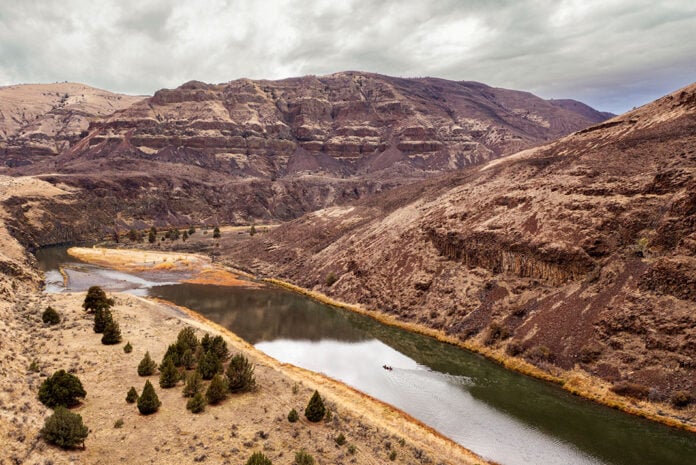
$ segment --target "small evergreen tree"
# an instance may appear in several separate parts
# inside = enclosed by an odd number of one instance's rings
[[[255,386],[254,367],[243,354],[237,354],[232,359],[226,372],[229,388],[231,392],[243,392],[253,390]]]
[[[201,375],[196,370],[188,375],[186,379],[186,383],[184,387],[183,392],[184,397],[192,397],[201,391],[203,386]]]
[[[189,236],[194,234],[196,230],[195,229],[193,226],[190,226],[188,230],[188,232]]]
[[[84,398],[86,393],[80,380],[76,376],[66,372],[65,370],[59,370],[41,384],[38,395],[40,402],[51,408],[58,406],[72,407],[80,403],[79,398]]]
[[[84,310],[92,313],[98,308],[109,308],[114,305],[114,300],[107,297],[105,293],[101,287],[97,286],[91,286],[88,290],[87,294],[84,301],[82,305]]]
[[[209,385],[205,395],[206,399],[209,404],[216,404],[220,402],[226,398],[228,394],[229,390],[225,379],[221,376],[216,374],[212,379],[210,385]]]
[[[256,234],[256,230],[255,225],[252,224],[249,231],[250,236],[254,236]]]
[[[163,363],[160,367],[160,374],[159,383],[160,387],[165,388],[170,388],[175,386],[179,380],[179,373],[171,358],[165,358]]]
[[[168,347],[163,359],[162,363],[159,368],[161,372],[164,363],[167,359],[171,359],[174,365],[178,367],[182,365],[181,360],[180,349],[177,344],[172,344],[168,346]]]
[[[156,363],[152,359],[148,351],[143,358],[137,367],[137,371],[139,376],[148,376],[153,375],[157,366]]]
[[[95,333],[103,333],[108,323],[113,320],[112,313],[108,307],[103,308],[101,307],[97,307],[94,312],[94,322],[93,329]]]
[[[151,245],[152,244],[156,242],[156,232],[153,231],[154,228],[151,228],[148,234],[148,241]]]
[[[182,352],[186,350],[187,348],[192,350],[195,353],[198,348],[200,343],[193,328],[188,326],[180,330],[177,337],[177,344]]]
[[[224,361],[229,358],[229,350],[226,343],[221,335],[216,335],[211,339],[210,344],[209,350],[213,351],[217,356],[219,360]]]
[[[120,343],[122,339],[120,328],[118,323],[112,319],[107,323],[101,340],[102,344],[108,345],[112,345]]]
[[[81,444],[84,449],[84,441],[88,435],[88,429],[83,423],[82,417],[78,414],[71,412],[62,406],[58,406],[50,417],[46,419],[44,426],[41,430],[41,436],[48,442],[63,448],[71,448]]]
[[[129,403],[135,403],[138,399],[138,395],[136,389],[133,387],[131,387],[128,392],[126,398],[126,402]]]
[[[219,227],[216,226],[213,231],[213,238],[219,238],[221,237],[221,233]]]
[[[182,241],[184,241],[185,242],[188,238],[189,237],[187,231],[183,231],[182,236],[181,235]]]
[[[138,399],[137,404],[138,409],[140,413],[144,415],[148,415],[156,412],[160,408],[161,404],[155,391],[152,385],[148,379],[144,386],[142,393]]]
[[[60,317],[56,310],[55,310],[50,306],[48,306],[42,315],[42,319],[43,323],[50,325],[58,324],[60,321]]]
[[[316,389],[308,404],[305,410],[305,415],[308,420],[312,422],[317,422],[321,421],[324,417],[326,410],[322,399],[318,392]]]
[[[130,342],[127,342],[123,349],[125,353],[129,354],[132,352],[133,348]]]
[[[204,411],[206,404],[206,400],[201,392],[197,392],[194,396],[187,401],[186,408],[193,413],[200,413]]]
[[[128,239],[132,242],[136,242],[138,239],[138,232],[134,229],[130,229],[128,233]]]
[[[196,363],[196,359],[192,350],[188,348],[184,351],[184,352],[181,357],[181,363],[184,368],[185,366],[185,369],[190,370],[194,368]]]
[[[293,407],[289,413],[287,418],[290,423],[294,423],[298,421],[299,420],[299,416],[297,411]]]
[[[247,461],[245,465],[272,465],[272,461],[261,452],[258,451],[253,453]]]
[[[220,360],[216,354],[212,351],[206,351],[199,362],[197,369],[201,375],[204,380],[209,380],[213,378],[216,374],[222,371],[222,364]]]

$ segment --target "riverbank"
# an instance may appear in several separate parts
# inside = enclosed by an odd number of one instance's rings
[[[6,373],[5,393],[13,376],[23,387],[13,390],[1,402],[18,425],[3,433],[5,448],[2,459],[14,457],[24,462],[83,463],[185,463],[210,460],[216,463],[242,463],[256,450],[262,451],[275,463],[291,463],[295,452],[304,448],[321,463],[389,464],[393,453],[396,463],[422,463],[426,459],[434,463],[461,464],[486,463],[482,459],[394,408],[322,375],[281,363],[261,353],[232,333],[190,310],[126,294],[111,294],[117,301],[112,313],[121,326],[124,342],[115,346],[102,346],[99,335],[93,333],[90,318],[80,309],[84,293],[50,295],[28,292],[18,314],[26,336],[16,346],[23,354],[13,373]],[[159,412],[147,418],[139,415],[135,406],[125,403],[125,394],[132,385],[140,392],[145,379],[137,375],[136,368],[145,351],[149,351],[155,361],[159,361],[180,329],[186,326],[196,327],[199,337],[205,333],[222,334],[232,353],[242,352],[255,364],[258,392],[233,396],[218,406],[209,406],[202,415],[194,415],[186,410],[180,387],[160,390],[157,375],[150,378],[163,405]],[[84,450],[66,452],[46,445],[38,436],[39,430],[50,411],[37,402],[36,393],[43,379],[58,369],[70,370],[80,378],[88,394],[83,404],[76,408],[91,431]],[[301,415],[314,389],[319,390],[332,413],[331,421],[312,425]],[[116,261],[113,254],[92,254],[109,258],[109,266],[140,266],[139,261],[156,262],[151,255],[125,253]],[[40,321],[41,313],[50,304],[63,318],[58,326],[46,327]],[[292,424],[287,421],[287,414],[293,407],[301,414],[300,422]],[[206,267],[205,260],[197,261],[190,257],[178,257],[188,259],[188,268]],[[334,440],[341,433],[347,438],[347,444],[339,447]],[[133,352],[127,355],[122,348],[127,341],[133,346]]]
[[[447,343],[484,356],[513,371],[559,385],[570,393],[614,409],[672,427],[696,433],[696,418],[692,412],[679,411],[664,403],[658,404],[629,398],[617,395],[610,390],[611,384],[578,369],[565,371],[555,367],[555,373],[550,373],[520,358],[508,355],[504,350],[488,347],[473,340],[464,341],[451,337],[444,332],[413,323],[400,320],[382,312],[366,309],[361,306],[342,302],[318,292],[303,288],[279,279],[267,278],[263,280],[304,295],[320,302],[371,317],[381,323],[431,337],[441,342]]]

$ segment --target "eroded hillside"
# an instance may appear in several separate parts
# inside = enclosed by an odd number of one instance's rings
[[[334,207],[304,216],[268,234],[222,245],[230,261],[260,274],[278,276],[305,287],[441,331],[464,341],[474,341],[525,359],[550,372],[578,369],[618,386],[634,382],[638,396],[666,402],[680,390],[696,395],[696,144],[696,84],[636,110],[567,137],[552,144],[437,179],[400,188],[348,207]],[[333,273],[335,284],[326,278]]]

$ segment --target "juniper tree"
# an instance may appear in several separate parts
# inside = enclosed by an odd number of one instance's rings
[[[101,307],[97,307],[94,312],[94,320],[93,329],[95,333],[103,333],[108,323],[113,320],[113,315],[108,307],[103,308]]]
[[[194,396],[187,401],[186,408],[193,413],[200,413],[204,411],[206,404],[206,400],[202,393],[197,392]]]
[[[129,390],[126,397],[126,402],[129,403],[135,403],[138,399],[138,395],[136,389],[132,386]]]
[[[201,358],[198,364],[197,370],[198,370],[204,380],[209,380],[213,378],[216,374],[222,371],[222,364],[220,360],[216,354],[212,351],[206,351]]]
[[[229,350],[225,341],[223,337],[219,335],[212,337],[208,334],[206,334],[201,341],[201,345],[204,351],[213,351],[217,355],[218,359],[222,361],[226,360],[229,356]]]
[[[91,313],[93,312],[98,308],[109,308],[114,305],[114,299],[108,298],[102,288],[98,286],[91,286],[88,290],[84,301],[82,305],[83,309]]]
[[[170,388],[175,386],[179,380],[180,376],[178,371],[171,358],[166,357],[160,367],[160,374],[159,383],[160,387],[165,388]]]
[[[216,374],[212,379],[210,384],[205,394],[207,402],[210,404],[216,404],[220,402],[226,398],[229,391],[226,380],[221,376]]]
[[[203,385],[201,375],[196,370],[188,375],[186,379],[186,383],[184,387],[183,392],[184,397],[192,397],[201,391]]]
[[[137,367],[137,371],[139,376],[149,376],[154,373],[157,366],[155,362],[152,359],[148,351],[143,358]]]
[[[122,339],[121,333],[119,325],[116,321],[111,320],[107,322],[101,341],[104,345],[112,345],[120,343]]]
[[[83,423],[82,417],[78,414],[71,412],[62,406],[57,406],[52,415],[47,418],[43,427],[40,432],[41,436],[48,442],[63,448],[71,448],[81,444],[84,449],[84,441],[88,435],[88,429]]]
[[[60,317],[56,310],[49,306],[48,306],[42,315],[42,319],[43,323],[50,325],[58,324],[60,321]]]
[[[132,352],[133,348],[130,342],[129,342],[123,347],[124,352],[128,354]]]
[[[232,359],[227,369],[226,374],[230,392],[243,392],[253,390],[255,386],[254,367],[243,354],[237,354]]]
[[[153,229],[152,227],[148,234],[148,242],[151,244],[156,242],[156,232],[153,231],[154,227]]]
[[[216,226],[213,231],[213,238],[220,238],[221,236],[220,230],[219,227]]]
[[[326,410],[322,399],[318,392],[316,389],[308,404],[305,410],[305,415],[308,420],[312,422],[318,422],[322,420],[325,414]]]
[[[181,363],[182,365],[185,369],[190,370],[194,368],[196,363],[196,359],[192,350],[187,348],[184,352],[181,357]]]
[[[86,393],[80,380],[76,376],[66,372],[65,370],[59,370],[43,382],[40,387],[38,395],[39,400],[45,405],[52,408],[58,406],[72,407],[80,403],[79,398],[84,398]]]
[[[182,329],[181,329],[177,336],[177,345],[182,352],[183,353],[187,348],[192,350],[195,354],[200,344],[200,343],[193,328],[188,326]]]
[[[137,404],[138,409],[140,413],[144,415],[148,415],[156,412],[160,408],[161,404],[155,391],[152,385],[148,379],[144,386],[142,393],[138,399]]]
[[[299,420],[299,416],[297,411],[293,407],[289,413],[287,417],[287,418],[290,423],[294,423],[298,421]]]
[[[166,359],[171,359],[175,366],[181,366],[181,359],[180,350],[177,344],[170,344],[167,349],[163,358],[162,363],[159,368],[161,372],[162,366]]]

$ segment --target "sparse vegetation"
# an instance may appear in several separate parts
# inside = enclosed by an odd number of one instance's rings
[[[579,354],[579,358],[582,363],[590,364],[596,362],[600,357],[602,353],[602,348],[594,345],[583,346]]]
[[[333,272],[331,272],[326,276],[325,281],[326,286],[331,287],[337,280],[337,278]]]
[[[219,238],[221,237],[221,233],[219,227],[216,226],[213,231],[213,238]]]
[[[50,325],[54,325],[60,323],[60,316],[57,311],[50,306],[48,306],[45,310],[42,315],[42,320],[44,324]]]
[[[144,415],[148,415],[157,412],[161,404],[161,403],[152,385],[148,379],[145,383],[142,393],[137,401],[137,406],[140,413]]]
[[[81,415],[71,412],[63,406],[58,406],[50,417],[46,419],[44,426],[41,430],[41,436],[48,442],[63,448],[72,448],[81,444],[84,448],[84,441],[88,435],[88,429],[83,423]]]
[[[36,373],[40,371],[40,367],[38,361],[35,359],[33,359],[30,364],[28,368],[28,369],[30,372],[34,372]]]
[[[317,390],[315,390],[305,410],[305,415],[308,420],[312,422],[317,422],[321,421],[324,417],[326,410],[322,399]]]
[[[152,375],[157,367],[156,363],[152,359],[148,350],[145,355],[137,367],[137,371],[139,376],[148,376]]]
[[[52,408],[58,406],[71,407],[79,404],[81,398],[85,397],[86,393],[80,380],[75,375],[68,373],[64,370],[59,370],[44,381],[40,387],[38,395],[39,400],[45,405]]]
[[[510,333],[509,329],[505,326],[498,322],[495,321],[490,324],[484,343],[487,345],[492,345],[499,341],[506,339],[510,337]]]
[[[123,427],[124,423],[123,419],[118,419],[114,424],[114,428],[118,429]]]
[[[649,394],[649,388],[641,384],[624,381],[614,384],[610,389],[611,391],[619,395],[643,400],[647,398]]]
[[[334,439],[336,444],[339,446],[341,446],[345,445],[347,441],[346,440],[345,436],[343,433],[339,433],[339,435]]]
[[[682,391],[676,391],[671,397],[670,401],[673,406],[677,408],[682,408],[686,407],[694,401],[694,399],[688,391]]]
[[[397,453],[396,450],[392,450],[389,455],[389,460],[391,461],[395,461],[397,457]]]

